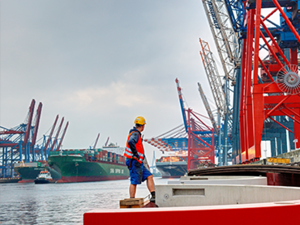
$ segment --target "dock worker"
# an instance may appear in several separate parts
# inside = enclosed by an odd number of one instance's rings
[[[138,116],[134,122],[135,126],[129,132],[126,144],[124,155],[126,158],[126,164],[129,169],[130,173],[130,181],[131,183],[129,189],[130,198],[135,198],[136,190],[137,185],[140,184],[146,180],[147,187],[151,194],[150,202],[155,202],[155,188],[153,178],[153,176],[149,170],[145,166],[143,162],[145,155],[142,140],[141,132],[144,130],[146,122],[144,117]]]

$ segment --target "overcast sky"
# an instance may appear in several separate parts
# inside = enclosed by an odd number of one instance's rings
[[[200,48],[198,37],[209,41],[212,48],[214,44],[202,4],[200,0],[80,0],[1,0],[1,22],[0,125],[9,128],[13,127],[25,122],[31,100],[36,99],[36,110],[39,102],[43,103],[38,139],[44,135],[52,125],[57,114],[70,123],[62,148],[87,148],[95,141],[97,134],[101,133],[98,147],[103,146],[107,138],[123,147],[130,129],[136,116],[145,116],[147,123],[144,133],[146,138],[155,137],[181,124],[182,120],[175,79],[179,79],[187,105],[201,114],[206,113],[197,89],[197,82],[201,82],[208,98],[212,99],[210,90],[199,53]],[[148,157],[152,157],[152,148],[145,144]]]

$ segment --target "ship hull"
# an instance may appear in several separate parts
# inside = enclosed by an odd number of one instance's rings
[[[58,156],[60,155],[48,156],[48,162],[50,166],[60,173],[61,179],[56,182],[60,183],[81,182],[107,181],[105,180],[117,180],[128,179],[129,175],[128,167],[123,164],[114,163],[108,162],[90,162],[86,161],[83,157],[74,156],[70,155],[66,155]]]
[[[39,166],[27,167],[17,166],[19,167],[14,167],[14,171],[18,173],[22,178],[23,179],[18,182],[21,183],[29,183],[34,182],[34,181],[38,176],[40,173],[40,172],[45,170],[45,167],[43,166]],[[48,169],[51,174],[51,175],[54,180],[58,180],[61,178],[60,174],[53,169],[47,166],[46,165],[47,171]]]
[[[0,178],[0,183],[18,183],[21,179],[22,178]]]
[[[40,179],[35,179],[34,182],[36,184],[44,184],[55,183],[55,181],[54,180]]]
[[[160,172],[162,176],[162,178],[178,178],[186,174],[187,172],[187,163],[185,162],[156,162],[156,167]]]

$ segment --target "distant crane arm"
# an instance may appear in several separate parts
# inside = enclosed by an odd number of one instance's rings
[[[69,124],[69,123],[68,121],[64,130],[59,144],[56,150],[57,151],[59,151],[62,143],[67,129]]]
[[[218,129],[217,124],[212,113],[210,106],[205,95],[200,83],[198,83],[198,87],[199,87],[198,89],[204,105],[208,114],[215,131],[216,132],[218,132]]]
[[[41,114],[42,108],[42,103],[39,103],[39,104],[36,115],[34,128],[32,139],[31,146],[34,147],[34,144],[35,146],[38,131]]]
[[[52,137],[52,135],[54,131],[56,125],[59,115],[57,115],[54,123],[50,132],[49,137],[44,148],[44,151],[46,151],[50,142],[50,141]]]
[[[64,119],[64,116],[61,121],[60,125],[57,132],[53,143],[51,147],[51,150],[49,151],[53,151],[54,148],[56,143],[61,129]]]
[[[183,118],[185,128],[186,132],[188,132],[187,123],[186,113],[185,111],[184,104],[181,91],[181,88],[179,84],[179,81],[176,77],[175,81],[177,86],[177,88],[179,99],[180,104]]]
[[[31,126],[34,110],[35,104],[35,100],[33,99],[30,106],[29,111],[27,123],[24,139],[23,145],[25,146],[28,142],[28,141],[30,134]]]
[[[95,142],[93,149],[95,149],[99,138],[100,137],[100,133],[99,132]]]

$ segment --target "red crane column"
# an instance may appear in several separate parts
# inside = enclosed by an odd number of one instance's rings
[[[261,156],[261,142],[264,122],[267,118],[291,132],[292,131],[272,117],[277,116],[286,116],[294,121],[294,132],[295,139],[300,139],[300,81],[300,77],[298,71],[298,67],[297,50],[291,48],[291,62],[288,61],[277,43],[265,24],[265,19],[261,19],[261,8],[262,0],[255,1],[255,9],[249,9],[247,12],[248,17],[246,43],[243,49],[247,51],[243,55],[246,59],[245,66],[242,70],[241,107],[241,131],[242,147],[242,163],[258,160]],[[275,11],[279,10],[282,16],[285,20],[285,25],[289,27],[296,38],[300,43],[300,37],[290,21],[283,11],[277,0],[272,0],[277,9],[268,14],[265,18],[269,18]],[[263,40],[265,45],[269,52],[269,60],[261,60],[261,57],[264,57],[263,53],[260,55],[260,40]],[[268,79],[265,79],[263,83],[259,82],[259,76],[267,75]],[[267,35],[266,38],[260,28],[263,28]],[[300,142],[296,142],[296,148],[300,146]],[[265,39],[270,38],[270,43]],[[254,50],[253,47],[253,39],[254,41]],[[276,79],[273,78],[276,75]]]

